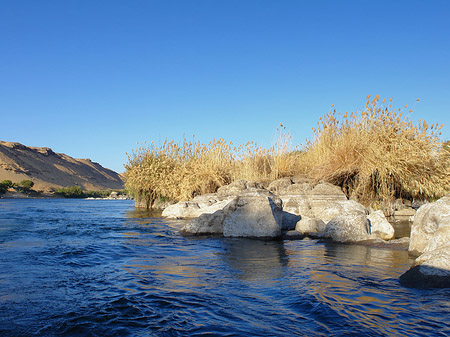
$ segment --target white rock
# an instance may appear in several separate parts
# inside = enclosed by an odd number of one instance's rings
[[[436,231],[441,227],[450,226],[450,196],[446,196],[435,202],[426,204],[420,207],[415,215],[411,230],[409,251],[411,255],[415,255],[417,256],[424,252],[425,247],[426,247]]]
[[[393,227],[387,220],[384,214],[381,210],[377,210],[379,211],[374,211],[370,213],[367,217],[370,222],[370,232],[371,236],[375,238],[379,238],[385,240],[389,240],[394,237],[395,231]]]

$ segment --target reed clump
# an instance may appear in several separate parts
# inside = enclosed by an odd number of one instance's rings
[[[395,198],[402,198],[427,200],[436,199],[450,192],[449,152],[443,149],[443,144],[439,137],[442,124],[429,125],[421,119],[416,126],[410,118],[411,109],[406,113],[407,105],[402,109],[393,109],[391,98],[387,104],[385,98],[381,103],[378,95],[371,100],[369,95],[363,109],[359,112],[340,114],[333,110],[320,120],[314,131],[314,139],[308,142],[301,159],[301,171],[314,178],[327,181],[342,187],[348,196],[357,200],[368,206],[384,208]]]
[[[235,148],[231,142],[227,142],[223,139],[213,140],[206,145],[193,139],[189,141],[185,139],[181,144],[165,141],[163,145],[157,147],[153,142],[148,146],[141,146],[128,155],[128,162],[125,166],[126,170],[126,189],[134,196],[138,203],[144,204],[151,209],[155,201],[161,198],[176,201],[191,199],[197,195],[215,192],[220,187],[239,179],[244,179],[264,182],[273,180],[292,173],[292,167],[289,167],[289,159],[292,155],[288,150],[287,144],[277,143],[269,149],[262,148],[251,142]]]
[[[198,195],[215,192],[219,187],[240,179],[267,182],[286,176],[304,175],[341,186],[348,197],[355,199],[367,206],[387,210],[394,199],[399,198],[433,200],[450,193],[450,154],[448,142],[444,144],[439,138],[442,125],[437,124],[429,125],[424,121],[414,124],[409,116],[412,110],[392,108],[392,97],[388,103],[377,96],[371,100],[368,95],[366,104],[360,111],[342,114],[333,110],[319,120],[313,139],[307,142],[301,151],[292,147],[292,138],[281,123],[277,131],[274,144],[267,150],[251,142],[237,147],[223,139],[213,140],[207,144],[185,139],[181,144],[166,141],[160,147],[153,144],[139,147],[130,154],[126,166],[126,188],[138,201],[150,208],[158,198],[168,199],[173,201],[188,200]]]

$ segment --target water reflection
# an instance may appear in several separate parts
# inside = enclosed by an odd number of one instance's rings
[[[283,268],[288,265],[288,257],[282,241],[270,241],[256,240],[236,238],[237,239],[224,239],[223,244],[226,252],[221,254],[222,258],[237,274],[240,280],[254,281],[256,280],[261,281],[265,280],[274,282],[283,276]]]

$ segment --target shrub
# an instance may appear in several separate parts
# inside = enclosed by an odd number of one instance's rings
[[[30,180],[23,180],[16,184],[15,183],[16,189],[20,192],[25,192],[23,193],[29,192],[34,185],[34,182]]]
[[[66,198],[83,198],[84,196],[84,194],[80,186],[74,185],[74,186],[57,189],[55,192],[55,194],[57,194],[61,195]]]

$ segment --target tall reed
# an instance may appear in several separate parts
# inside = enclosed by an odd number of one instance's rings
[[[236,180],[243,179],[264,182],[269,182],[283,176],[291,175],[293,171],[292,159],[293,155],[288,148],[288,134],[284,131],[280,131],[279,140],[270,149],[265,149],[252,142],[236,147],[222,139],[214,140],[207,144],[197,142],[193,139],[189,141],[185,139],[181,144],[165,141],[163,145],[157,147],[153,142],[148,146],[141,146],[128,155],[128,162],[125,166],[126,170],[126,188],[136,198],[139,203],[144,203],[150,209],[158,198],[165,198],[176,201],[190,199],[197,195],[214,192],[220,187]]]
[[[373,207],[384,208],[397,197],[425,199],[434,199],[450,192],[450,155],[448,144],[444,145],[439,137],[442,125],[437,124],[429,125],[424,121],[414,124],[410,117],[411,110],[392,108],[392,99],[388,103],[377,96],[371,100],[368,95],[366,104],[360,111],[342,114],[333,110],[320,119],[312,140],[308,141],[301,152],[292,147],[292,139],[283,124],[277,129],[276,140],[268,150],[251,142],[237,147],[223,139],[213,140],[207,144],[185,139],[181,144],[166,141],[160,147],[153,144],[139,147],[129,155],[126,166],[126,187],[138,201],[143,201],[150,209],[157,198],[165,198],[176,201],[190,199],[200,194],[214,192],[221,186],[240,179],[269,182],[282,177],[301,174],[341,186],[348,196]]]
[[[385,207],[387,203],[398,197],[429,199],[437,198],[450,192],[449,152],[443,151],[442,142],[439,137],[442,125],[437,124],[429,125],[421,119],[415,126],[410,117],[411,109],[406,113],[407,105],[402,109],[393,109],[392,98],[388,104],[377,96],[371,100],[369,95],[363,109],[357,112],[341,114],[333,110],[319,120],[318,127],[314,129],[314,139],[307,144],[301,159],[301,171],[317,179],[325,180],[343,187],[349,196],[369,205]]]

